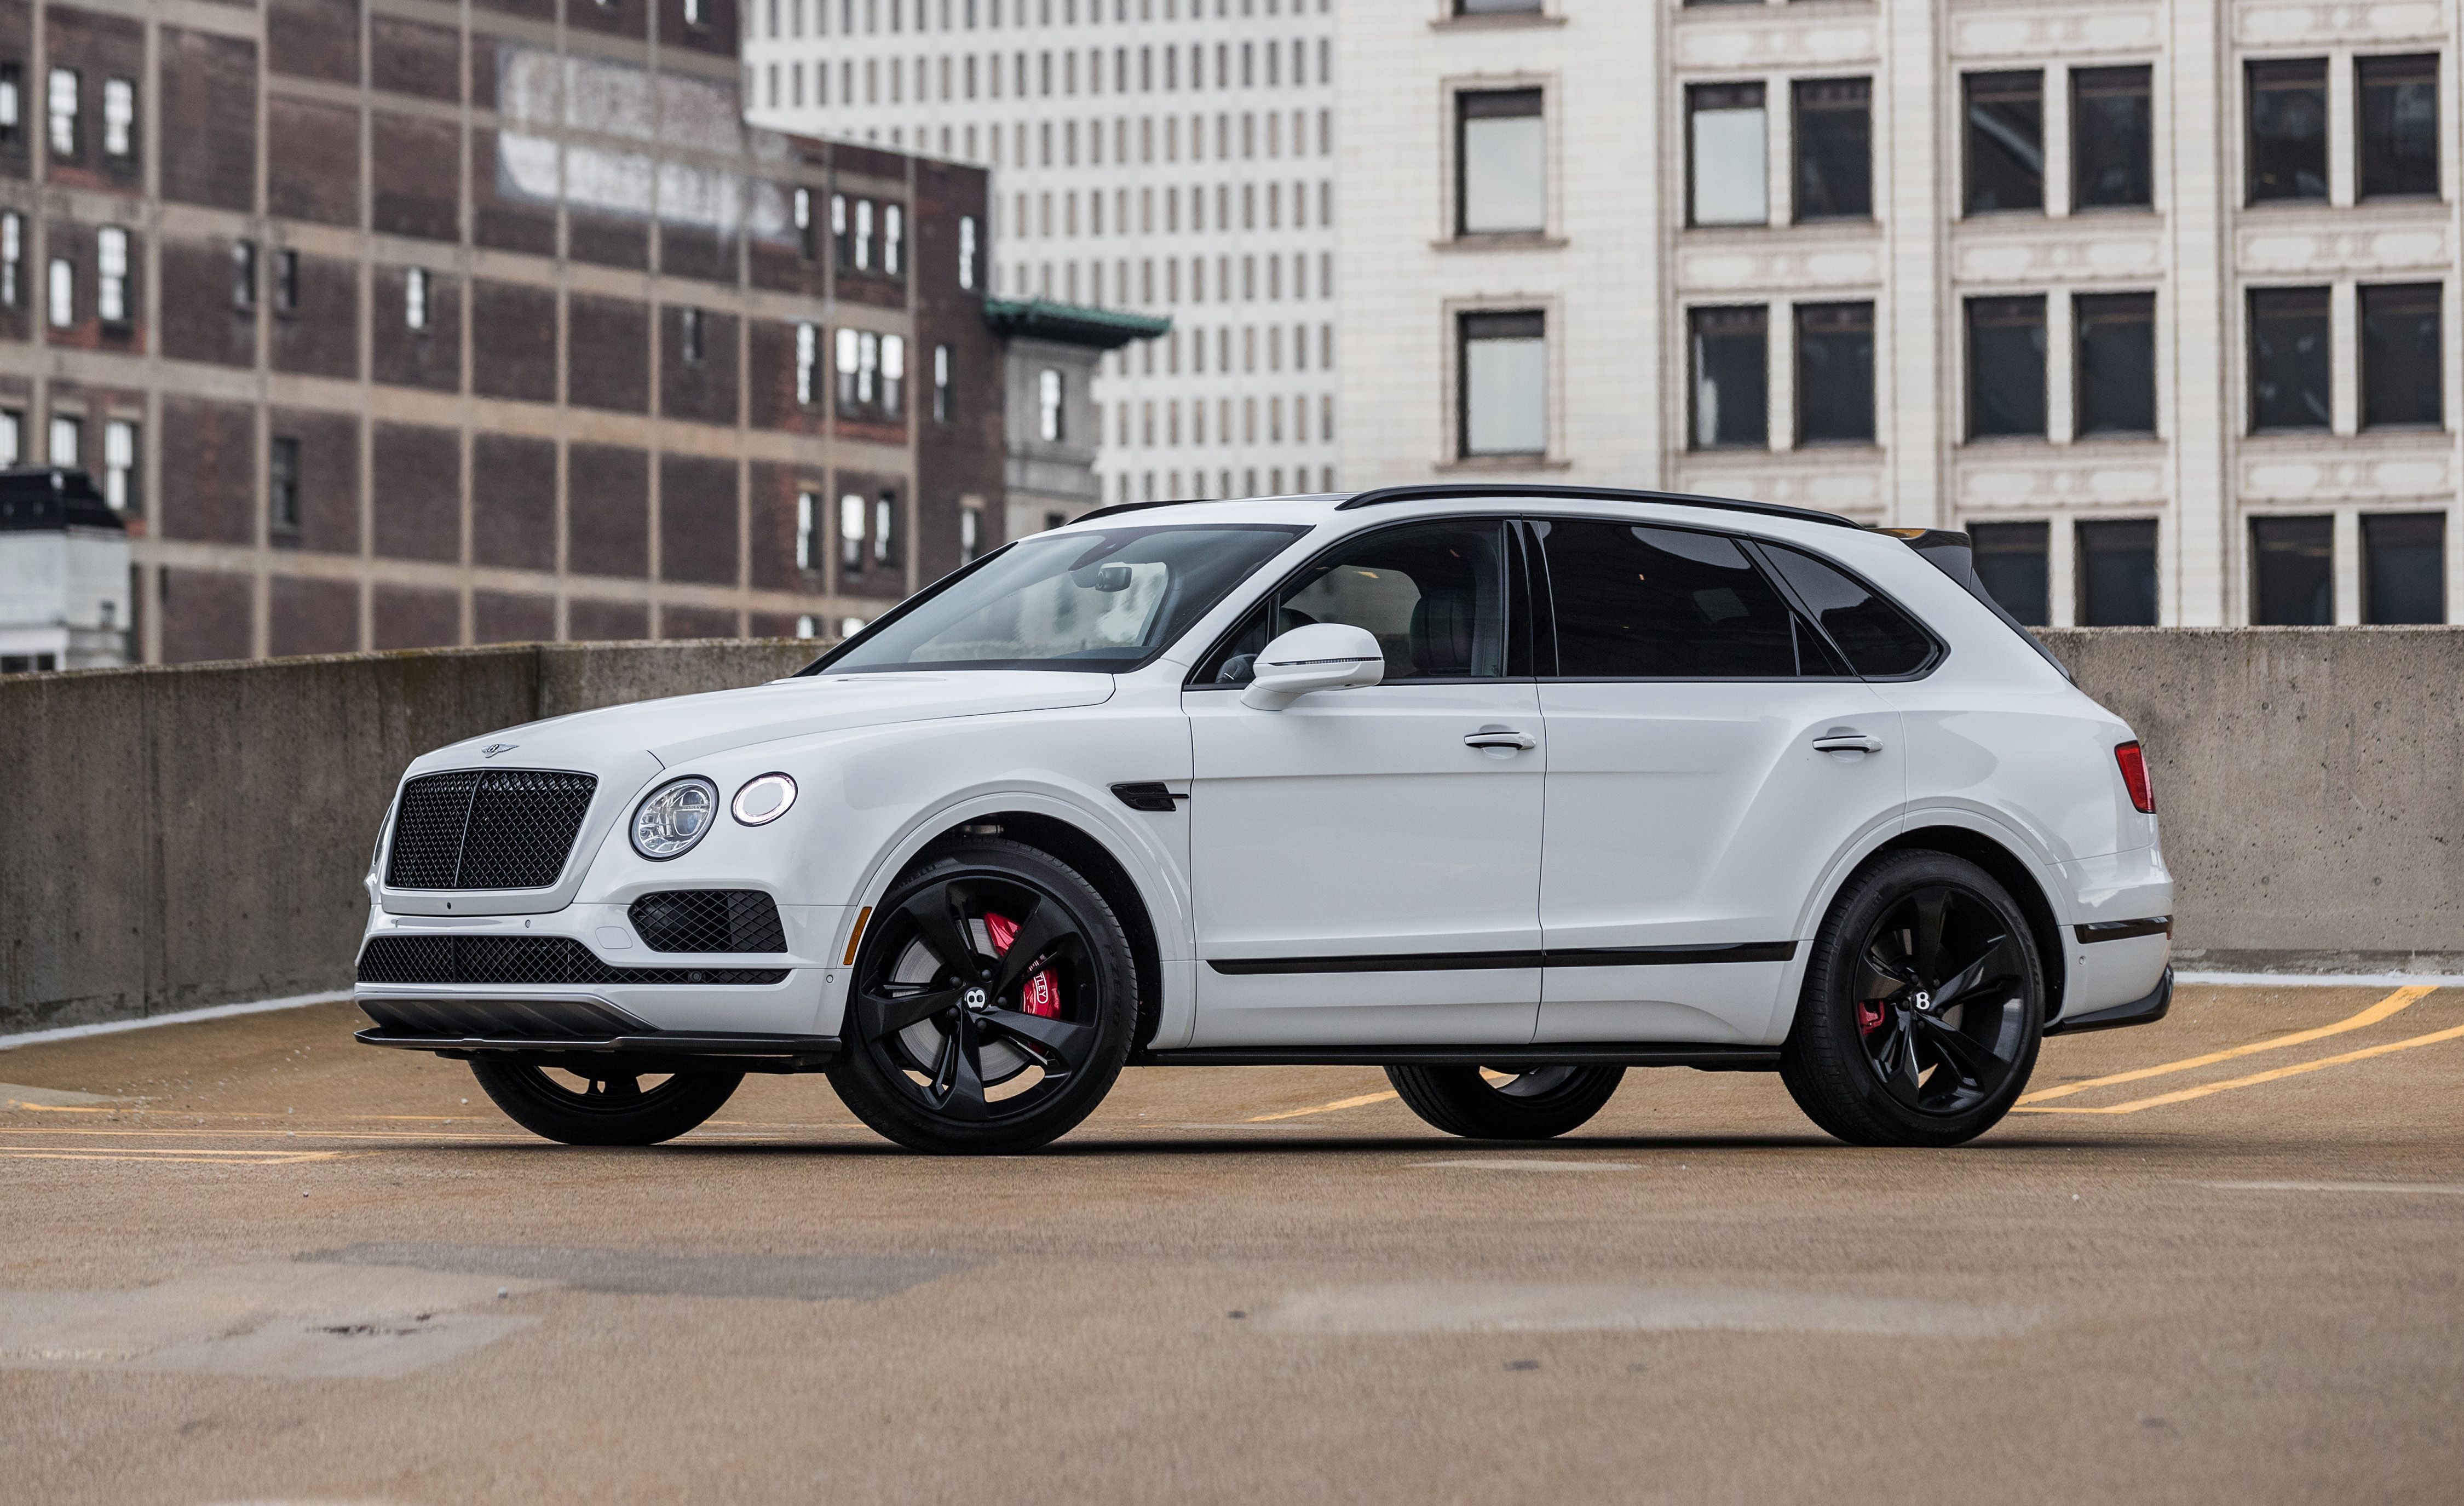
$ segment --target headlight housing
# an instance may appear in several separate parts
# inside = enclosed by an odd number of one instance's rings
[[[747,826],[760,826],[776,820],[786,813],[797,798],[798,788],[793,779],[783,772],[771,772],[759,776],[745,784],[736,794],[731,804],[731,812],[738,822]]]
[[[632,846],[642,856],[662,862],[681,855],[696,845],[714,825],[718,804],[716,788],[709,780],[693,776],[673,781],[652,791],[640,803],[632,816],[630,831]]]

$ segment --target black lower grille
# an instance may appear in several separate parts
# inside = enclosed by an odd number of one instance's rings
[[[556,881],[575,842],[596,786],[595,776],[573,772],[507,769],[450,771],[407,781],[398,803],[385,884],[394,889],[468,890],[543,888]]]
[[[787,948],[780,914],[770,895],[757,891],[688,891],[652,894],[637,898],[627,913],[646,947],[658,952],[749,954],[784,952]]]
[[[654,968],[614,967],[601,961],[580,941],[567,938],[473,936],[387,936],[370,940],[358,961],[357,981],[367,984],[560,985],[663,984],[673,985],[774,985],[786,979],[787,969],[736,968]]]

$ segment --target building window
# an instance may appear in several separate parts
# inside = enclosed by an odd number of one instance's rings
[[[865,360],[867,343],[860,331],[842,326],[835,334],[836,402],[842,413],[852,413],[870,400],[870,372]],[[877,341],[871,353],[877,362]]]
[[[874,206],[870,200],[856,200],[853,206],[853,227],[851,237],[852,270],[861,272],[871,270],[873,256],[872,248]]]
[[[13,410],[0,410],[0,467],[12,467],[21,463],[23,458],[24,426],[23,413]]]
[[[48,321],[55,328],[66,328],[75,324],[74,290],[75,278],[74,263],[63,257],[54,257],[49,264]]]
[[[277,314],[288,315],[297,313],[299,299],[299,262],[297,251],[283,249],[275,252],[274,258],[274,307]]]
[[[1876,436],[1875,401],[1875,310],[1870,301],[1800,305],[1795,308],[1797,437],[1802,444],[1837,443],[1872,444]]]
[[[876,498],[872,542],[873,562],[886,567],[896,564],[897,504],[895,493],[885,491]]]
[[[22,117],[23,65],[17,62],[0,63],[0,144],[14,144],[18,139]]]
[[[2043,436],[2046,432],[2046,336],[2044,297],[1969,299],[1967,304],[1969,373],[1969,437],[1975,438],[2005,436]]]
[[[1045,442],[1060,443],[1066,435],[1066,382],[1063,371],[1052,367],[1045,367],[1038,373],[1038,436]]]
[[[795,327],[796,400],[800,406],[808,407],[814,404],[818,336],[816,326],[807,322],[800,322]]]
[[[1459,321],[1459,454],[1465,458],[1545,454],[1548,435],[1547,356],[1545,314],[1533,312],[1464,313]]]
[[[2079,296],[2075,300],[2077,420],[2074,431],[2079,435],[2117,434],[2154,434],[2156,428],[2154,299],[2153,293]]]
[[[687,365],[701,365],[705,360],[705,345],[704,312],[697,308],[687,307],[678,309],[679,322],[679,343],[681,359]]]
[[[953,352],[950,344],[935,344],[934,349],[932,415],[935,421],[945,423],[953,418]]]
[[[903,275],[903,209],[895,204],[885,206],[883,210],[883,247],[882,269],[887,276],[897,277]]]
[[[2032,71],[1965,75],[1965,147],[1964,211],[1969,214],[2015,210],[2042,210],[2043,202],[2042,73]]]
[[[1689,312],[1689,344],[1693,410],[1691,448],[1701,450],[1723,448],[1766,448],[1768,443],[1768,315],[1766,307],[1758,306],[1696,308]]]
[[[1866,78],[1798,81],[1793,85],[1793,213],[1798,221],[1872,218],[1871,81]]]
[[[253,311],[257,304],[258,288],[257,266],[257,247],[253,241],[240,240],[234,242],[231,249],[232,274],[232,307],[238,311]]]
[[[807,263],[813,259],[816,252],[814,224],[810,189],[799,187],[793,192],[792,203],[793,225],[797,233],[800,257]]]
[[[125,323],[129,317],[128,279],[129,255],[127,232],[116,227],[103,227],[97,231],[98,270],[97,314],[106,323]]]
[[[1454,0],[1454,14],[1461,15],[1525,13],[1537,14],[1544,11],[1544,0]],[[1325,73],[1323,44],[1321,44],[1321,75]]]
[[[1546,169],[1542,91],[1527,90],[1464,92],[1457,95],[1458,234],[1538,233],[1546,226]]]
[[[848,203],[845,195],[833,194],[830,199],[830,230],[833,241],[835,262],[841,270],[851,269],[853,253],[849,237],[849,219]]]
[[[2081,626],[2157,626],[2157,522],[2153,520],[2082,521],[2077,525],[2078,623]]]
[[[2152,146],[2151,69],[2142,66],[2076,70],[2072,74],[2073,205],[2075,209],[2146,208],[2152,204]]]
[[[958,229],[958,286],[963,290],[973,290],[977,285],[979,254],[977,221],[973,215],[960,217]]]
[[[2333,518],[2326,516],[2252,518],[2253,623],[2264,626],[2328,626],[2334,623],[2333,568]]]
[[[799,571],[815,571],[822,567],[819,531],[822,526],[822,498],[815,492],[805,489],[798,494],[797,530],[795,548],[795,563]]]
[[[801,640],[810,640],[817,638],[818,627],[816,616],[805,614],[797,618],[795,628],[795,636]]]
[[[105,422],[103,432],[103,491],[106,501],[115,510],[126,512],[140,501],[137,476],[139,432],[136,423],[127,420],[112,419]]]
[[[272,438],[269,458],[269,497],[271,527],[276,532],[295,533],[300,529],[302,515],[299,477],[299,441],[295,437],[277,435]]]
[[[690,29],[700,29],[707,26],[708,20],[704,0],[681,0],[684,24]]]
[[[864,566],[865,500],[859,494],[843,494],[840,503],[841,562],[843,573],[849,576],[861,575]]]
[[[73,416],[59,415],[52,418],[49,429],[48,462],[56,467],[74,470],[81,465],[83,419]]]
[[[1989,595],[2024,627],[2043,627],[2050,622],[2049,523],[2042,521],[1972,523],[1969,526],[1975,574]]]
[[[1759,83],[1690,85],[1687,92],[1690,183],[1689,222],[1696,226],[1756,225],[1768,223],[1767,134],[1764,86]]]
[[[2359,169],[2357,187],[2361,197],[2435,196],[2439,191],[2438,56],[2433,55],[2360,58],[2357,63]]]
[[[2247,67],[2248,115],[2247,122],[2248,197],[2250,203],[2291,200],[2324,200],[2327,196],[2327,64],[2324,58],[2248,63]]]
[[[2331,424],[2330,294],[2328,288],[2255,289],[2250,295],[2251,428],[2255,431],[2286,430],[2326,430]]]
[[[982,545],[982,527],[983,510],[980,506],[967,505],[961,507],[959,518],[959,543],[961,563],[971,562],[979,556]]]
[[[2446,620],[2444,515],[2436,513],[2365,516],[2362,520],[2364,622],[2374,625],[2443,624]]]
[[[78,124],[80,78],[76,70],[54,67],[48,77],[49,151],[54,158],[74,161],[80,151]]]
[[[128,159],[134,156],[134,130],[136,111],[135,83],[129,78],[108,78],[103,85],[103,150],[106,158]]]
[[[2444,422],[2441,287],[2439,283],[2361,287],[2359,291],[2361,333],[2361,427],[2439,426]]]
[[[423,268],[410,268],[406,273],[404,318],[406,327],[416,332],[425,332],[429,328],[429,273]]]
[[[24,247],[24,218],[16,211],[0,212],[0,306],[17,307],[23,299],[22,286]]]
[[[905,339],[897,335],[882,336],[880,343],[880,369],[879,410],[884,417],[896,418],[903,415]]]

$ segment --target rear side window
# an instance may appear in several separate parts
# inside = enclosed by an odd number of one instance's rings
[[[1600,521],[1557,520],[1533,521],[1546,559],[1556,625],[1559,676],[1571,678],[1769,678],[1846,673],[1736,543],[1722,535]]]
[[[1912,675],[1926,667],[1937,652],[1933,639],[1905,611],[1836,567],[1788,546],[1766,543],[1761,547],[1861,675],[1882,677]]]

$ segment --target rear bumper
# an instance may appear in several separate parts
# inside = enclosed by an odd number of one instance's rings
[[[2172,999],[2173,972],[2169,965],[2165,968],[2156,988],[2143,998],[2057,1020],[2047,1026],[2044,1032],[2048,1036],[2156,1023],[2167,1016]]]

